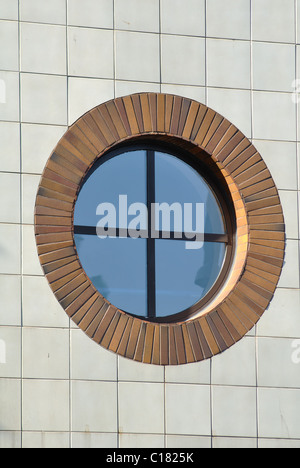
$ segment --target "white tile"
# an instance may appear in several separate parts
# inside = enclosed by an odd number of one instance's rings
[[[259,417],[259,437],[270,438],[300,439],[299,417],[300,415],[300,389],[273,389],[259,388],[258,391]]]
[[[0,122],[0,139],[1,143],[0,148],[0,170],[6,172],[20,172],[20,128],[19,124],[10,122]]]
[[[286,235],[287,239],[298,239],[299,237],[298,215],[299,211],[298,202],[298,195],[296,191],[284,191],[280,190],[279,193],[281,202],[283,209],[284,216],[286,228]]]
[[[287,44],[263,43],[253,42],[253,86],[255,90],[278,91],[283,91],[290,92],[292,83],[295,78],[295,46]]]
[[[236,438],[220,437],[214,437],[213,440],[213,448],[218,449],[256,449],[257,447],[257,440],[256,438],[248,439],[244,438],[240,438],[234,437]]]
[[[213,358],[212,363],[212,384],[227,385],[256,386],[256,345],[255,338],[250,337],[246,337],[224,353]]]
[[[68,127],[62,126],[22,124],[22,172],[33,174],[42,174],[47,161],[59,141],[66,131]],[[0,128],[1,130],[1,123]]]
[[[159,36],[156,34],[146,34],[131,32],[126,32],[116,31],[116,79],[121,80],[141,81],[150,82],[160,82]]]
[[[69,433],[57,432],[29,432],[23,431],[22,436],[22,448],[25,449],[65,449],[69,448]]]
[[[159,0],[144,0],[142,9],[143,13],[141,15],[141,7],[140,0],[127,0],[125,3],[124,0],[115,0],[114,6],[115,12],[115,29],[149,32],[159,32],[159,20],[160,16],[159,11]]]
[[[69,68],[69,74],[75,76],[80,76],[96,78],[113,78],[114,70],[114,65],[113,61],[114,57],[113,44],[113,31],[93,29],[77,28],[69,28],[68,31]]]
[[[72,381],[72,430],[78,432],[117,432],[117,383],[103,382]]]
[[[218,112],[226,118],[248,137],[251,137],[251,94],[249,91],[241,90],[228,89],[208,88],[208,106]]]
[[[42,23],[59,24],[65,24],[66,20],[66,0],[51,0],[51,2],[43,3],[43,4],[38,0],[22,0],[20,3],[20,15],[22,21],[26,21]]]
[[[19,378],[21,377],[21,329],[16,327],[0,327],[0,377]]]
[[[296,0],[297,10],[297,19],[296,17],[297,25],[297,43],[300,43],[300,0]]]
[[[120,97],[138,93],[151,92],[159,93],[160,91],[160,84],[156,83],[135,82],[127,81],[115,81],[115,85],[116,97]]]
[[[16,225],[10,225],[0,224],[0,273],[5,274],[20,274],[20,244],[21,240],[20,233],[20,226]]]
[[[262,449],[299,449],[300,447],[300,440],[284,439],[259,439],[259,448]]]
[[[211,434],[211,424],[210,413],[211,409],[210,398],[210,386],[172,384],[166,384],[166,431],[168,434],[187,435],[192,435],[207,436]]]
[[[69,126],[73,123],[85,113],[104,102],[114,98],[114,82],[111,80],[107,80],[80,78],[69,78]]]
[[[25,224],[34,224],[34,212],[36,200],[37,192],[40,180],[40,176],[36,175],[22,175],[22,222]]]
[[[299,248],[298,241],[294,240],[287,240],[286,247],[286,252],[283,270],[279,281],[278,286],[282,288],[293,288],[298,289],[300,281],[299,276]]]
[[[0,222],[5,223],[20,223],[20,177],[18,174],[4,173],[0,173],[0,199],[3,201],[0,205]]]
[[[225,2],[222,0],[209,0],[207,3],[207,33],[208,37],[216,37],[238,39],[250,39],[250,15],[251,11],[250,4],[250,0],[228,0]]]
[[[112,448],[118,448],[118,438],[117,434],[109,433],[99,433],[81,432],[71,433],[72,441],[72,448],[74,449],[79,448],[77,449],[107,448],[105,449]]]
[[[1,47],[0,52],[0,69],[5,70],[18,71],[19,67],[19,59],[18,28],[18,22],[0,21],[0,43],[5,45],[5,47]]]
[[[2,326],[6,325],[17,326],[21,326],[21,280],[20,276],[14,275],[4,275],[0,274],[0,325]],[[13,294],[10,293],[13,291]]]
[[[26,72],[56,74],[66,74],[66,28],[61,26],[24,23],[21,26],[21,71]]]
[[[168,84],[162,84],[161,89],[162,92],[168,94],[178,95],[184,97],[206,104],[206,91],[205,87],[195,86],[184,86]]]
[[[295,38],[295,19],[294,15],[295,11],[295,4],[294,0],[253,0],[252,5],[252,15],[253,39],[256,40],[280,42],[294,42]]]
[[[18,0],[0,0],[0,19],[17,20],[18,18]]]
[[[21,428],[21,381],[16,379],[0,379],[0,403],[1,425],[1,431],[19,431]]]
[[[213,432],[216,436],[233,437],[257,437],[256,404],[256,388],[246,387],[229,387],[213,386]]]
[[[162,31],[163,33],[178,34],[197,36],[205,36],[205,0],[185,0],[183,3],[182,0],[161,0],[161,15]]]
[[[300,76],[300,48],[299,44],[296,44],[296,81],[291,84],[292,89],[298,93],[297,98],[298,103],[299,101],[299,93],[300,89],[299,88],[300,80],[299,82]]]
[[[44,276],[44,274],[38,258],[37,248],[35,238],[34,227],[30,225],[24,225],[22,228],[22,250],[23,258],[22,273],[25,275]]]
[[[300,190],[300,144],[297,144],[297,154],[298,170],[298,190]]]
[[[260,320],[258,324],[257,332],[259,336],[300,338],[300,316],[299,312],[300,308],[300,293],[299,289],[285,289],[277,288],[273,299],[268,309]]]
[[[156,383],[119,383],[119,432],[145,434],[155,434],[164,433],[164,385]]]
[[[57,381],[47,380],[23,379],[23,431],[64,432],[69,431],[69,381]]]
[[[183,448],[196,448],[207,449],[211,448],[211,438],[209,437],[186,436],[173,435],[167,435],[166,439],[167,441],[167,448],[172,448],[177,449],[178,447]]]
[[[116,355],[106,350],[90,339],[82,330],[77,329],[71,331],[71,379],[90,380],[117,380],[117,359]]]
[[[207,84],[212,87],[235,88],[250,89],[250,43],[245,41],[237,41],[217,39],[207,39]]]
[[[40,327],[57,327],[68,328],[69,323],[69,319],[54,295],[45,277],[41,276],[24,276],[22,280],[22,299],[23,321],[23,325],[27,327],[31,327],[35,326]]]
[[[21,447],[21,432],[19,431],[0,431],[0,448],[3,449],[20,449]]]
[[[261,139],[291,141],[296,141],[296,109],[292,99],[292,95],[270,92],[254,92],[253,100],[254,138]]]
[[[24,378],[69,379],[69,330],[57,329],[41,329],[36,327],[34,328],[23,328],[23,374]]]
[[[22,101],[22,121],[28,123],[34,123],[58,125],[67,125],[67,81],[66,77],[45,75],[27,74],[23,74],[21,77]]]
[[[121,433],[119,437],[119,447],[122,449],[127,449],[131,448],[134,449],[141,448],[145,449],[150,448],[164,448],[164,435],[146,434],[125,434]]]
[[[293,346],[293,340],[285,338],[258,338],[258,386],[263,387],[279,387],[300,388],[300,377],[299,366],[293,362],[292,355],[294,350]]]
[[[118,378],[120,381],[137,382],[164,382],[164,368],[161,366],[147,365],[127,359],[119,356],[119,367]]]
[[[7,121],[19,121],[19,73],[1,71],[0,74],[0,120]]]
[[[113,0],[85,0],[84,8],[82,8],[82,0],[68,0],[68,23],[71,25],[80,26],[84,26],[100,28],[113,28]]]
[[[205,40],[201,38],[177,36],[162,35],[162,82],[168,84],[193,85],[200,86],[205,85]]]
[[[297,190],[297,152],[296,143],[275,141],[254,140],[253,143],[261,155],[268,167],[275,182],[278,189],[281,190]]]
[[[211,363],[209,359],[200,363],[196,363],[179,366],[170,366],[166,367],[165,374],[165,378],[166,382],[171,383],[180,383],[203,384],[210,384],[211,374],[210,376]]]

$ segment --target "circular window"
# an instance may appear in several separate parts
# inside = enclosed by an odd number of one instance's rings
[[[285,224],[277,188],[266,165],[254,146],[233,124],[207,106],[185,98],[163,94],[145,93],[119,98],[100,105],[81,117],[63,136],[48,160],[38,188],[35,213],[35,233],[40,262],[50,286],[60,304],[72,321],[97,343],[109,350],[130,359],[154,365],[176,365],[202,361],[226,350],[246,335],[260,319],[273,297],[283,266],[285,251]]]
[[[201,169],[189,154],[173,154],[165,149],[145,144],[141,147],[132,146],[113,151],[102,157],[88,173],[79,193],[75,207],[74,218],[75,243],[82,266],[95,287],[108,301],[127,313],[154,321],[172,321],[189,317],[212,297],[226,278],[232,254],[232,226],[225,201],[219,192],[201,174]]]

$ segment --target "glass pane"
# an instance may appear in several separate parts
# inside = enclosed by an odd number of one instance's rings
[[[120,239],[115,238],[100,239],[96,236],[80,235],[75,235],[75,241],[81,263],[86,273],[98,291],[115,306],[126,312],[136,315],[147,317],[147,273],[146,268],[147,264],[146,257],[146,240],[142,239]]]
[[[225,232],[223,217],[218,203],[214,194],[204,179],[192,167],[176,157],[168,154],[160,153],[156,153],[155,163],[156,185],[156,202],[161,204],[164,203],[171,205],[175,203],[180,205],[179,212],[181,206],[182,218],[181,225],[184,230],[179,232],[191,232],[190,228],[192,227],[192,232],[196,231],[197,222],[201,224],[203,230],[203,223],[201,220],[200,210],[196,212],[196,204],[204,204],[204,233],[224,234]],[[192,216],[188,218],[191,220],[186,225],[186,230],[184,223],[184,204],[192,204]],[[171,230],[178,231],[172,215]],[[162,227],[162,214],[159,229],[164,230]]]
[[[204,243],[204,246],[198,250],[186,250],[184,241],[164,240],[156,240],[156,312],[158,317],[163,317],[179,313],[192,306],[204,297],[212,287],[218,278],[223,266],[225,256],[226,248],[225,244],[213,243]]]
[[[110,159],[98,167],[87,180],[80,192],[76,204],[74,218],[74,225],[97,227],[96,226],[101,217],[96,214],[98,205],[104,203],[111,203],[115,207],[116,213],[116,225],[110,227],[128,227],[119,225],[119,196],[127,195],[127,206],[122,211],[121,215],[126,215],[127,207],[134,203],[142,203],[146,204],[146,151],[134,151],[124,153]],[[131,218],[129,216],[128,224]]]

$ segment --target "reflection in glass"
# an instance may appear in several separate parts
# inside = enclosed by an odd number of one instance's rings
[[[147,262],[146,257],[146,240],[142,239],[121,238],[109,239],[100,239],[96,236],[80,235],[75,235],[75,241],[81,263],[86,273],[91,280],[96,289],[110,302],[115,306],[120,309],[135,315],[147,317],[147,301],[146,292],[147,290],[146,279],[147,274],[146,269]]]
[[[174,203],[180,203],[183,211],[185,203],[192,203],[194,207],[196,203],[201,203],[205,205],[205,218],[204,227],[205,233],[224,234],[225,232],[223,217],[219,206],[215,196],[211,189],[198,172],[189,165],[177,157],[168,154],[160,153],[156,153],[155,165],[156,169],[155,174],[156,198],[156,203],[167,203],[171,205]],[[193,232],[196,228],[195,221],[195,210],[193,210],[193,221],[194,219]],[[170,227],[174,230],[174,222]]]
[[[104,203],[110,203],[114,205],[118,215],[119,211],[119,195],[127,195],[128,206],[137,202],[146,204],[146,151],[134,151],[132,152],[127,152],[110,159],[96,169],[87,180],[83,186],[80,192],[76,203],[74,217],[74,224],[79,226],[96,226],[100,217],[96,215],[96,211],[99,204]],[[117,226],[110,227],[124,227],[119,225],[119,216],[117,215]]]
[[[209,291],[217,280],[223,265],[225,254],[225,245],[217,243],[205,243],[203,249],[189,251],[185,249],[185,243],[171,240],[158,240],[156,243],[156,310],[157,316],[162,317],[178,313],[192,306],[204,297]]]

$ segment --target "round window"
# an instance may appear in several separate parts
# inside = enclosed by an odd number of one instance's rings
[[[171,321],[190,316],[203,304],[213,297],[226,277],[232,250],[231,228],[225,202],[192,158],[163,148],[145,145],[141,147],[132,146],[110,152],[92,167],[85,179],[75,204],[74,221],[75,243],[82,266],[95,287],[110,303],[127,313],[154,321]]]
[[[186,98],[165,94],[144,93],[118,98],[102,104],[89,111],[70,127],[54,149],[45,167],[38,189],[35,212],[35,233],[39,258],[50,287],[69,318],[96,343],[121,356],[140,362],[157,365],[176,365],[202,361],[223,352],[237,342],[254,327],[272,300],[283,266],[285,251],[285,224],[277,188],[265,163],[251,142],[229,121],[205,105]]]

